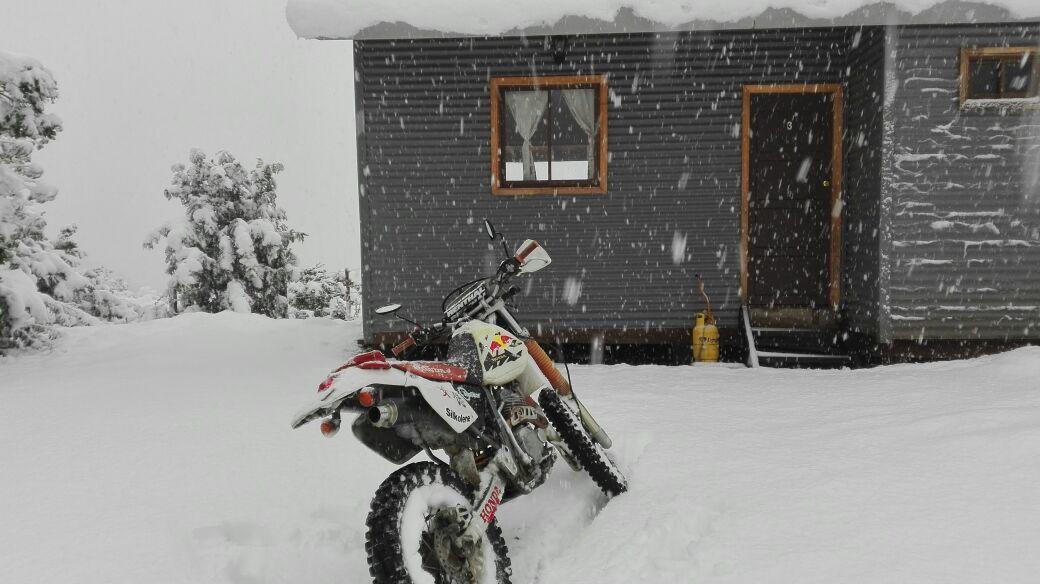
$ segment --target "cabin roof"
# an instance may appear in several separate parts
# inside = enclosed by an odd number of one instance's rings
[[[896,0],[892,2],[876,2],[872,0],[770,0],[660,0],[651,3],[634,0],[511,0],[507,3],[481,0],[287,0],[286,15],[291,28],[300,37],[318,39],[402,39],[621,33],[916,24],[994,23],[1040,19],[1040,3],[1035,0],[989,0],[985,2],[967,2],[959,0]]]

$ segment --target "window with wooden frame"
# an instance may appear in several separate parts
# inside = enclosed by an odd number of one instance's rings
[[[1036,98],[1040,95],[1040,61],[1035,47],[996,47],[992,48],[962,48],[960,68],[960,96],[962,105],[972,105],[972,102],[985,103],[991,100],[1024,100]]]
[[[563,195],[605,193],[607,186],[607,86],[604,75],[585,76],[515,77],[493,78],[490,86],[492,193],[498,195],[558,194]]]

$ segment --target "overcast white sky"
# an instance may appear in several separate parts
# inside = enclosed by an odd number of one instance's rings
[[[303,263],[322,262],[333,268],[359,268],[352,50],[350,42],[298,40],[285,22],[285,0],[0,0],[0,49],[36,57],[57,77],[61,97],[51,110],[64,118],[64,132],[33,158],[45,168],[45,179],[60,189],[58,200],[46,205],[50,230],[72,222],[80,225],[80,243],[91,259],[119,271],[134,285],[165,286],[163,252],[141,249],[150,230],[181,213],[180,204],[167,202],[161,193],[171,178],[170,165],[186,160],[189,149],[197,146],[210,153],[225,148],[250,165],[256,157],[284,163],[285,171],[279,175],[279,199],[293,227],[311,235],[297,250]]]

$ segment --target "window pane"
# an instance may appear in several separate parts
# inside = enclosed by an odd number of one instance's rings
[[[505,90],[504,95],[502,113],[503,122],[501,142],[505,181],[532,181],[549,179],[547,111],[549,92],[542,90]]]
[[[1000,60],[989,58],[975,58],[970,61],[969,68],[969,98],[988,98],[999,97]]]
[[[1025,53],[1022,57],[1004,60],[1003,84],[1002,91],[1006,94],[1021,96],[1031,95],[1036,93],[1034,58],[1031,53]]]
[[[571,79],[550,81],[537,87],[504,84],[497,91],[497,124],[492,133],[499,165],[496,169],[498,184],[507,189],[537,187],[539,192],[556,192],[555,187],[574,187],[599,189],[599,151],[606,128],[599,128],[600,89],[597,81],[591,81],[584,87],[573,87]],[[506,78],[496,78],[493,85]]]
[[[552,181],[583,181],[594,179],[596,171],[595,156],[595,145],[597,141],[596,90],[590,89],[567,89],[551,91],[550,100],[553,124],[551,146],[552,167],[551,171]]]

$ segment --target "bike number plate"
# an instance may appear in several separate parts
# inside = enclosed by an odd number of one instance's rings
[[[461,433],[477,419],[477,414],[464,396],[458,392],[451,383],[443,382],[435,382],[423,379],[419,379],[416,385],[420,393],[433,410],[457,433]]]

